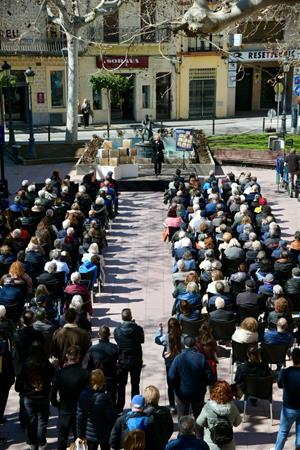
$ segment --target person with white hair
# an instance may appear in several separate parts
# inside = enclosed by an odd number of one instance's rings
[[[90,196],[87,192],[86,186],[82,184],[82,185],[79,186],[78,191],[78,192],[75,197],[75,201],[78,202],[80,209],[84,214],[86,218],[87,215],[88,217],[88,213],[91,208],[92,202],[92,200]]]
[[[83,300],[81,296],[82,295],[74,295],[69,306],[71,308],[76,309],[74,310],[78,313],[80,312],[83,305]]]
[[[236,238],[232,238],[229,242],[227,247],[224,252],[224,256],[227,260],[234,261],[243,260],[245,254],[239,242]]]
[[[235,320],[235,314],[233,310],[226,309],[226,306],[225,301],[222,297],[218,296],[217,296],[215,300],[215,310],[209,312],[208,322],[215,321],[231,321]]]
[[[88,288],[87,284],[81,284],[81,275],[80,273],[76,271],[71,274],[70,279],[71,283],[70,283],[65,287],[64,292],[69,298],[72,296],[76,295],[80,295],[83,300],[83,309],[92,316],[92,314],[91,294]],[[67,307],[68,299],[67,297],[66,301],[65,308]]]
[[[56,264],[57,272],[65,272],[65,281],[67,281],[67,276],[70,272],[70,270],[66,262],[61,261],[61,251],[56,249],[52,252],[52,260],[47,262],[44,267],[44,270],[47,271],[50,264],[54,262]]]
[[[91,261],[92,256],[96,256],[99,258],[100,266],[99,265],[100,272],[100,276],[101,284],[104,285],[106,276],[105,271],[105,261],[102,252],[100,252],[99,247],[97,243],[91,243],[89,247],[87,252],[84,253],[81,260],[83,264],[87,261]]]

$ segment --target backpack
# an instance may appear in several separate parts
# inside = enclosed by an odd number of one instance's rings
[[[233,429],[231,424],[227,416],[222,416],[216,413],[215,413],[217,417],[218,421],[212,427],[208,427],[210,432],[212,442],[218,446],[226,445],[226,444],[230,443],[233,439]]]
[[[125,420],[125,425],[126,427],[129,431],[136,430],[136,429],[145,431],[148,426],[149,422],[149,417],[145,415],[141,416],[132,415],[130,412],[126,417]]]

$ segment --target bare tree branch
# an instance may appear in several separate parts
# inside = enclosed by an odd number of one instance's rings
[[[283,4],[288,5],[295,5],[296,3],[300,3],[300,0],[238,0],[234,2],[228,1],[224,1],[222,4],[221,9],[213,11],[208,6],[207,0],[195,0],[191,8],[185,13],[181,25],[176,29],[184,29],[188,33],[197,35],[198,34],[206,34],[218,32],[225,28],[229,25],[238,22],[254,13],[270,6],[274,6]]]
[[[99,16],[110,13],[114,11],[119,8],[122,2],[122,0],[101,0],[95,8],[85,15],[81,17],[82,26],[83,26],[93,21]]]

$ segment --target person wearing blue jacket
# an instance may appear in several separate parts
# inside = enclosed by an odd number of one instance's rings
[[[188,416],[182,416],[179,420],[179,433],[177,438],[171,441],[166,445],[165,450],[209,450],[208,444],[202,439],[196,437],[195,432],[195,422],[192,417],[187,415]]]
[[[77,406],[77,415],[76,420],[78,440],[80,441],[87,440],[88,450],[97,450],[99,444],[101,449],[102,450],[110,450],[109,439],[111,431],[117,417],[113,404],[109,396],[103,389],[104,381],[104,372],[100,369],[96,369],[91,372],[89,378],[89,384],[80,394]]]
[[[207,361],[204,355],[195,349],[195,338],[191,336],[185,336],[184,341],[185,348],[180,354],[176,356],[169,371],[169,377],[170,383],[173,387],[176,396],[177,410],[179,418],[188,414],[191,406],[195,419],[199,415],[202,409],[207,386],[212,384],[214,381],[214,377]]]
[[[93,255],[90,260],[86,260],[80,265],[79,269],[79,273],[82,274],[87,274],[91,272],[92,272],[91,285],[92,287],[97,280],[98,270],[97,263],[99,263],[99,259],[97,255]]]

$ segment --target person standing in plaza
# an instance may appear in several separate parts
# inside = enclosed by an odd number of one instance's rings
[[[300,158],[298,154],[297,156],[296,150],[293,148],[287,156],[286,159],[286,163],[288,167],[289,179],[289,189],[290,197],[294,196],[293,195],[293,192],[295,188],[295,181],[299,175],[299,168]]]
[[[90,102],[86,99],[84,99],[82,104],[81,107],[81,112],[83,116],[84,122],[84,127],[87,127],[89,124],[89,118],[91,114],[91,109]]]
[[[207,386],[212,384],[214,380],[214,376],[204,355],[195,349],[195,338],[191,336],[186,336],[184,339],[184,343],[185,347],[181,353],[176,356],[169,371],[169,380],[175,391],[177,406],[178,418],[188,414],[191,406],[195,420],[201,412],[203,405]]]
[[[164,151],[164,145],[161,139],[161,138],[160,134],[157,134],[155,139],[153,140],[152,151],[152,163],[154,163],[154,167],[155,175],[157,176],[161,174],[162,164],[163,162],[164,164],[164,154],[163,149]]]
[[[300,348],[297,347],[293,349],[291,357],[292,359],[293,365],[287,368],[282,369],[279,373],[278,380],[278,387],[283,389],[283,401],[280,418],[280,425],[275,446],[275,450],[281,450],[283,449],[290,430],[294,422],[296,422],[296,437],[295,448],[300,447]]]
[[[131,398],[140,393],[140,376],[143,363],[142,358],[142,345],[144,342],[144,331],[142,327],[136,324],[134,319],[132,317],[132,311],[128,308],[126,308],[121,311],[122,322],[114,331],[114,337],[120,351],[119,356],[117,373],[118,383],[117,402],[116,407],[117,413],[122,412],[125,404],[125,394],[128,376],[130,373],[131,385]]]

